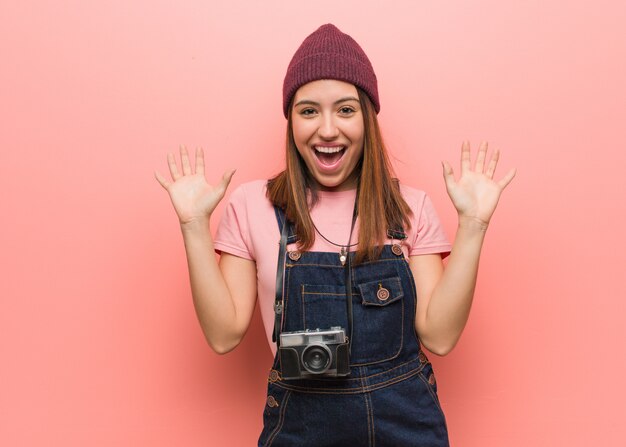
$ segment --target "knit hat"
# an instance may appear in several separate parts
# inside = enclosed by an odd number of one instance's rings
[[[377,85],[377,79],[372,66],[364,51],[353,38],[342,32],[332,24],[324,24],[306,38],[295,53],[288,67],[283,86],[283,108],[285,117],[288,117],[288,111],[290,103],[298,88],[309,82],[322,79],[331,79],[345,81],[360,87],[369,96],[378,114],[380,107]]]

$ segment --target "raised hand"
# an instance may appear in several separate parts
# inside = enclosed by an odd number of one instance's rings
[[[482,142],[479,148],[474,168],[471,167],[470,142],[463,142],[461,160],[461,175],[459,180],[455,180],[453,170],[449,163],[443,161],[443,173],[447,191],[459,215],[459,219],[472,219],[483,225],[487,226],[494,212],[501,194],[504,189],[514,178],[516,170],[512,168],[499,182],[493,179],[499,157],[499,150],[494,151],[488,164],[486,164],[486,158],[488,146],[487,142]]]
[[[155,175],[157,180],[169,194],[171,200],[181,224],[186,224],[201,219],[208,219],[223,197],[235,170],[225,172],[221,180],[216,186],[212,186],[206,181],[204,169],[204,154],[202,149],[196,149],[195,172],[191,166],[187,149],[181,146],[180,152],[182,175],[179,171],[174,154],[168,153],[167,158],[169,170],[173,181],[169,181],[156,170]]]

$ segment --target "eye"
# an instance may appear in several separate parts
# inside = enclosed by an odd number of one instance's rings
[[[316,113],[315,109],[311,108],[304,108],[306,109],[302,109],[299,113],[303,116],[305,116],[305,117],[314,115]]]
[[[344,106],[339,109],[340,114],[345,115],[349,115],[355,112],[355,109],[351,107],[347,106]]]

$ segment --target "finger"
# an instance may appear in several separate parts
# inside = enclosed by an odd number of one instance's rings
[[[173,180],[176,181],[181,177],[180,173],[179,173],[175,158],[173,154],[168,152],[167,156],[168,166]]]
[[[198,148],[197,150],[196,148],[196,159],[195,163],[196,173],[204,175],[205,170],[204,161],[204,155],[203,150],[202,148]]]
[[[491,159],[488,165],[486,173],[485,173],[488,178],[493,179],[499,158],[499,150],[497,150],[492,154]]]
[[[222,195],[224,194],[233,176],[236,171],[236,169],[231,169],[233,170],[227,171],[224,173],[219,185],[218,186]]]
[[[462,175],[466,172],[471,169],[470,150],[470,145],[468,141],[464,141],[462,145],[461,164],[461,175]]]
[[[479,173],[483,173],[485,160],[488,147],[488,143],[486,142],[481,142],[478,152],[475,167],[475,172]]]
[[[167,190],[170,184],[158,171],[155,171],[154,173],[156,180],[160,183],[163,188]]]
[[[498,183],[498,184],[501,188],[502,189],[506,188],[511,181],[512,181],[516,174],[516,169],[514,168],[508,172]]]
[[[454,177],[454,173],[452,167],[446,161],[442,161],[443,173],[445,183],[448,190],[454,186],[456,182]]]
[[[192,173],[191,165],[190,165],[188,152],[185,146],[181,146],[180,148],[181,162],[183,173],[183,175],[191,175]]]

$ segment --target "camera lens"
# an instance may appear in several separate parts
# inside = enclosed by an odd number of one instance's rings
[[[320,374],[325,372],[329,367],[331,363],[331,354],[329,348],[324,345],[309,345],[302,353],[302,364],[309,373],[314,374]]]

